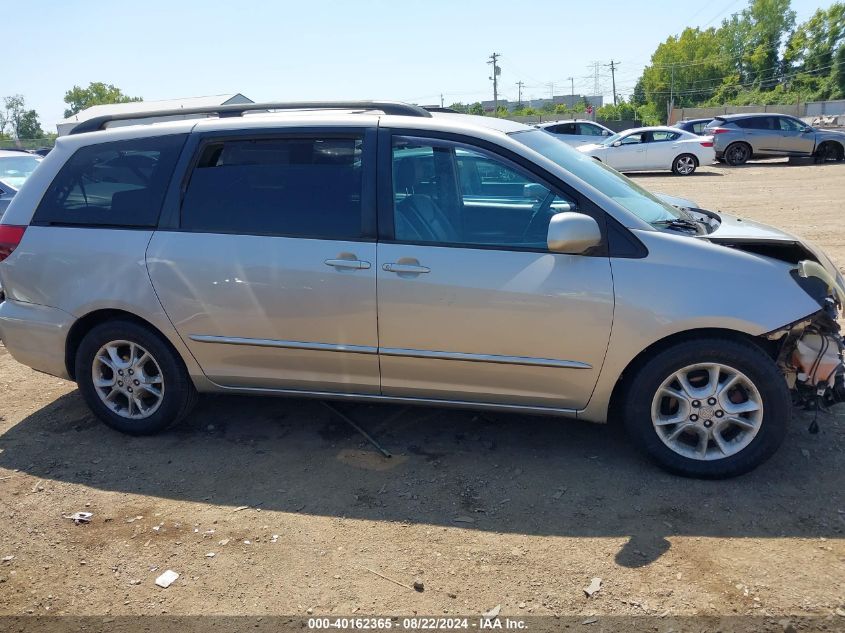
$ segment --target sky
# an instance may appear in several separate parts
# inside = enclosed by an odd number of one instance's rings
[[[0,0],[4,65],[0,78],[0,96],[23,94],[28,107],[38,111],[44,130],[55,131],[55,123],[63,118],[65,91],[95,81],[115,84],[127,94],[152,100],[239,92],[256,101],[394,99],[423,104],[465,102],[492,99],[491,67],[486,63],[492,52],[500,53],[500,97],[516,101],[519,81],[524,82],[523,99],[569,93],[573,76],[575,94],[594,94],[594,62],[600,62],[599,91],[612,101],[609,61],[618,62],[617,92],[627,97],[657,44],[688,26],[718,26],[723,18],[745,7],[746,0],[680,2],[676,0],[620,1],[525,0],[503,3],[486,0],[360,0],[354,1],[290,0],[140,0]],[[791,0],[799,23],[830,1]]]

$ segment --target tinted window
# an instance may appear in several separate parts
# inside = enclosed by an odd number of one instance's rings
[[[181,219],[181,228],[192,231],[309,237],[329,239],[354,239],[362,236],[361,192],[362,188],[361,158],[362,142],[360,138],[226,140],[204,146],[184,196]]]
[[[553,194],[548,187],[507,161],[486,151],[449,142],[399,137],[394,139],[393,156],[394,222],[396,239],[401,241],[473,246],[478,245],[540,249],[545,249],[549,220],[556,213],[574,210],[575,204],[563,196]]]
[[[745,129],[766,130],[772,130],[779,129],[779,123],[775,117],[754,117],[736,121],[736,124],[740,127]]]
[[[150,228],[156,226],[167,186],[171,178],[174,167],[186,135],[170,135],[92,145],[78,149],[62,168],[46,192],[34,216],[34,222],[60,224]]]
[[[570,135],[576,133],[575,123],[567,123],[553,126],[547,129],[552,132],[556,134],[565,134]]]

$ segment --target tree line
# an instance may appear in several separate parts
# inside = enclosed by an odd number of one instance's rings
[[[745,8],[723,20],[721,26],[708,28],[688,27],[679,36],[671,36],[658,45],[627,99],[597,109],[595,117],[605,120],[639,120],[651,125],[666,122],[670,103],[676,108],[701,106],[782,104],[845,98],[845,2],[835,2],[827,8],[820,8],[805,22],[798,24],[790,0],[750,0]],[[541,109],[518,107],[513,110],[499,108],[498,116],[553,114],[569,117],[583,116],[588,104],[584,101],[573,108],[549,103]],[[478,102],[473,104],[456,103],[450,107],[462,112],[491,115]]]
[[[28,109],[23,95],[15,94],[3,98],[3,107],[0,111],[0,141],[19,141],[54,138],[56,133],[45,133],[41,126],[38,114],[34,109]],[[82,110],[95,105],[141,101],[141,97],[128,96],[114,85],[101,82],[92,82],[86,87],[75,86],[66,92],[63,99],[67,106],[63,115],[67,118]]]

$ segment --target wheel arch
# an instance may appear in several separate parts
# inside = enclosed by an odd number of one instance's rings
[[[759,336],[754,336],[741,331],[723,328],[699,328],[674,333],[652,343],[636,355],[625,367],[617,379],[609,401],[607,421],[611,422],[621,418],[618,414],[624,403],[627,389],[633,378],[649,359],[659,353],[676,345],[692,340],[704,338],[718,338],[754,344],[775,361],[777,354],[775,343]]]
[[[162,331],[148,321],[130,312],[120,309],[106,308],[92,311],[76,320],[71,327],[66,338],[65,349],[65,364],[68,374],[72,380],[76,380],[75,371],[75,361],[79,346],[87,333],[97,326],[110,321],[119,320],[130,321],[148,329],[160,337],[176,356],[184,362],[182,356]]]

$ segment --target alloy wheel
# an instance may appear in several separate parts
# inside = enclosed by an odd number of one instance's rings
[[[744,164],[748,159],[748,150],[743,144],[736,144],[729,147],[726,154],[726,159],[729,164],[734,166]]]
[[[94,357],[92,368],[92,377],[95,390],[100,399],[111,411],[124,418],[138,420],[147,418],[155,413],[163,403],[165,386],[162,372],[157,360],[145,349],[132,341],[118,340],[103,345]]]
[[[695,169],[695,160],[690,156],[682,156],[677,159],[675,164],[677,172],[683,175],[687,175],[692,173]]]
[[[702,363],[685,367],[673,373],[660,385],[652,400],[652,424],[661,441],[674,452],[688,458],[705,461],[722,459],[737,454],[748,446],[760,430],[763,419],[763,403],[759,390],[743,372],[719,363]]]

